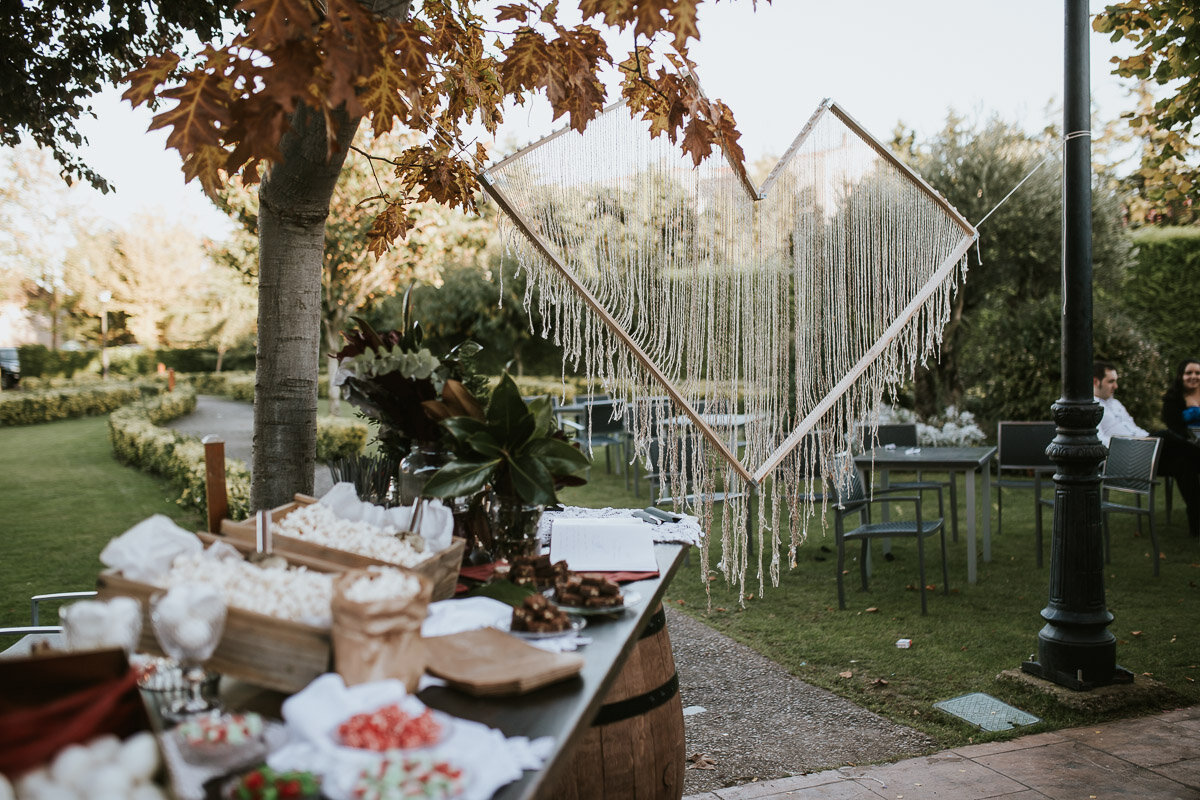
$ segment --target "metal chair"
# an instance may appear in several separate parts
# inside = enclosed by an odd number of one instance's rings
[[[1045,451],[1056,434],[1056,424],[1051,421],[1000,421],[997,430],[997,443],[996,474],[992,484],[997,494],[997,535],[1002,531],[1003,489],[1037,489],[1041,480],[1036,474],[1053,471],[1054,466]],[[1037,566],[1042,567],[1042,546],[1041,525],[1036,525]],[[1037,511],[1040,499],[1035,491],[1034,504]],[[1005,472],[1016,473],[1006,477]],[[1035,473],[1034,477],[1029,477],[1030,472]]]
[[[956,483],[952,474],[946,481],[925,480],[921,471],[917,472],[915,481],[889,482],[889,470],[880,470],[883,485],[882,490],[889,492],[902,491],[914,491],[918,492],[937,491],[939,502],[938,515],[944,518],[945,514],[942,487],[949,487],[951,509],[957,509]],[[917,427],[915,423],[888,423],[878,425],[874,441],[881,446],[918,447]],[[957,521],[957,513],[951,513],[952,538],[955,542],[958,538]],[[878,493],[881,489],[873,486],[873,493]],[[885,522],[887,512],[885,506]]]
[[[613,448],[616,448],[620,467],[624,469],[625,438],[623,420],[613,418],[619,401],[607,400],[588,402],[584,413],[588,418],[586,422],[581,423],[581,427],[577,434],[578,439],[589,442],[589,448],[605,447],[606,472],[612,473]]]
[[[1161,442],[1157,437],[1113,437],[1110,441],[1108,454],[1101,477],[1101,505],[1106,563],[1111,563],[1109,517],[1110,513],[1129,513],[1138,518],[1146,517],[1151,538],[1154,576],[1159,576],[1159,550],[1155,520],[1154,496],[1156,485],[1155,479]],[[1114,491],[1130,494],[1135,498],[1136,506],[1109,501],[1109,493]],[[1143,508],[1140,501],[1143,496],[1148,500],[1147,507]]]
[[[935,534],[940,535],[943,579],[943,594],[948,594],[948,576],[946,540],[943,517],[928,519],[923,518],[920,492],[910,496],[885,495],[869,497],[863,487],[861,476],[849,458],[839,466],[835,489],[837,500],[834,509],[837,556],[837,579],[839,606],[842,610],[846,609],[844,582],[845,546],[848,541],[861,541],[860,572],[863,591],[868,589],[868,549],[870,539],[913,538],[917,540],[920,597],[922,616],[927,613],[924,539]],[[915,508],[915,520],[872,522],[870,518],[870,505],[881,502],[912,502]],[[845,530],[845,517],[853,513],[860,514],[860,525],[849,531]]]

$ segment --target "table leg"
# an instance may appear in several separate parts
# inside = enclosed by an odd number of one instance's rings
[[[982,515],[983,537],[983,563],[991,563],[991,553],[990,536],[991,532],[990,499],[991,470],[990,463],[975,472],[982,477],[982,490],[981,495],[983,503]]]
[[[973,584],[977,583],[977,543],[976,538],[975,471],[964,471],[964,483],[966,491],[966,502],[968,510],[967,523],[967,535],[968,583]]]

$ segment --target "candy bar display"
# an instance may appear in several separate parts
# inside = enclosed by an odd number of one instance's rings
[[[552,564],[548,554],[533,556],[516,556],[511,561],[507,579],[519,585],[529,586],[540,590],[553,587],[557,582],[564,580],[570,575],[566,561],[559,561]]]
[[[394,703],[374,711],[354,715],[338,726],[337,737],[344,746],[383,752],[396,749],[409,749],[425,747],[435,744],[442,738],[442,727],[434,718],[431,709],[426,709],[419,715],[409,715],[399,705]]]
[[[544,596],[539,594],[525,597],[520,607],[514,608],[512,617],[511,628],[514,631],[534,633],[545,633],[567,631],[571,626],[571,621],[567,614],[559,609]]]
[[[389,756],[376,766],[363,771],[354,785],[353,796],[362,800],[409,800],[415,798],[424,798],[428,800],[439,800],[459,795],[463,788],[463,775],[461,770],[446,762],[433,760],[427,757]]]
[[[431,555],[425,551],[425,542],[418,534],[397,536],[398,530],[391,528],[382,528],[364,521],[352,521],[339,517],[323,503],[315,503],[295,509],[274,525],[275,535],[287,536],[359,554],[402,566],[414,566]]]

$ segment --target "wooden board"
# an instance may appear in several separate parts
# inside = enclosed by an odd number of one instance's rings
[[[222,639],[207,666],[216,671],[255,685],[288,693],[298,692],[316,677],[332,669],[332,645],[328,629],[279,619],[234,607],[229,607]],[[161,587],[133,581],[108,569],[97,578],[98,599],[121,595],[132,597],[141,601],[143,616],[142,632],[138,650],[165,656],[154,634],[149,612],[151,595],[165,590]]]
[[[365,568],[369,566],[400,566],[380,559],[288,536],[272,535],[272,549],[291,563],[324,572],[344,571],[349,568]],[[455,536],[449,547],[408,568],[425,576],[433,583],[432,601],[454,597],[466,540]],[[226,519],[222,521],[220,535],[226,537],[230,543],[242,552],[253,552],[256,546],[256,523],[253,519],[240,522]],[[295,501],[275,508],[270,512],[272,521],[277,523],[297,508],[316,502],[315,498],[297,494]]]
[[[434,676],[442,678],[451,686],[474,696],[518,695],[578,675],[585,661],[581,655],[567,653],[551,653],[532,646],[506,633],[493,628],[486,628],[451,635],[424,639],[428,654],[427,671]]]

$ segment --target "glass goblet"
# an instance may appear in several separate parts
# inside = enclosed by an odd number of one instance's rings
[[[186,697],[176,701],[163,711],[171,717],[180,718],[213,710],[217,705],[203,696],[202,687],[206,674],[203,665],[212,655],[221,639],[227,612],[226,604],[220,591],[215,585],[204,583],[185,583],[176,586],[151,598],[151,620],[157,638],[165,653],[179,663],[188,690]]]

